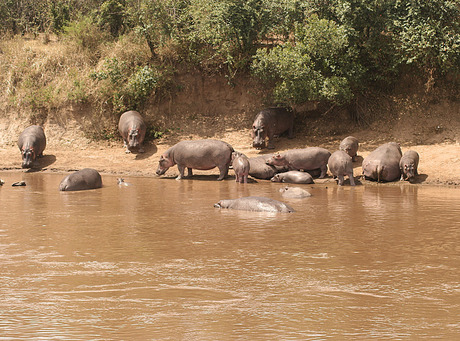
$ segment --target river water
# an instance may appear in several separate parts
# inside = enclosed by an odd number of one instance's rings
[[[278,191],[282,184],[266,182],[237,184],[230,180],[219,182],[212,176],[179,181],[169,178],[126,178],[132,186],[119,186],[114,176],[103,176],[104,188],[79,192],[58,192],[58,185],[64,175],[40,173],[0,172],[0,177],[7,182],[0,189],[0,340],[243,340],[410,339],[433,338],[455,340],[460,336],[460,189],[411,185],[370,185],[339,188],[335,185],[303,185],[314,196],[304,199],[283,199]],[[212,205],[219,200],[249,195],[266,196],[286,202],[295,208],[297,212],[288,214],[260,213],[216,209]],[[12,187],[10,183],[24,179],[26,187]]]

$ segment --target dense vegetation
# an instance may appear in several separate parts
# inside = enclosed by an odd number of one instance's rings
[[[179,0],[3,0],[0,4],[0,16],[3,41],[14,41],[14,37],[21,35],[55,35],[73,51],[73,58],[64,53],[31,69],[31,60],[37,56],[30,53],[21,58],[2,61],[2,82],[12,103],[18,100],[18,88],[28,89],[22,101],[35,107],[52,106],[63,100],[79,102],[94,101],[109,103],[114,113],[139,107],[150,96],[174,90],[173,76],[181,68],[194,68],[206,73],[224,73],[231,85],[239,73],[249,73],[266,81],[273,89],[273,102],[290,103],[301,103],[314,100],[342,104],[348,103],[361,94],[375,88],[388,88],[405,73],[411,72],[423,77],[429,89],[440,79],[458,82],[460,67],[460,7],[457,1],[441,0],[406,0]],[[56,81],[62,74],[65,63],[65,76],[71,81],[65,85]],[[3,49],[14,49],[14,43],[4,44]],[[54,72],[46,73],[45,68]]]

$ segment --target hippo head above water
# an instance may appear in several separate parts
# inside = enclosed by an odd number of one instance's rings
[[[284,156],[278,153],[274,155],[266,161],[267,166],[268,165],[277,166],[287,166],[288,164],[288,162]]]

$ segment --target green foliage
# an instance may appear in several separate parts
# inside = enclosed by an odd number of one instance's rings
[[[311,15],[303,25],[296,24],[295,42],[276,47],[270,51],[263,49],[258,50],[253,66],[254,73],[264,79],[276,81],[275,92],[276,101],[300,103],[307,101],[315,101],[326,100],[338,103],[344,103],[352,98],[352,85],[355,81],[355,77],[362,73],[359,64],[349,63],[355,59],[349,49],[349,44],[345,28],[332,21],[319,18],[315,15]]]
[[[107,27],[112,36],[117,37],[122,31],[124,27],[125,15],[125,6],[126,4],[124,0],[108,0],[103,3],[100,7],[97,16],[97,20],[100,27]]]
[[[126,63],[115,58],[106,60],[101,70],[90,73],[90,78],[101,82],[101,93],[104,98],[112,104],[115,113],[120,113],[132,109],[138,109],[148,99],[152,92],[160,88],[166,88],[169,81],[169,74],[167,70],[160,71],[147,65],[143,66],[137,66],[134,68],[129,68]]]
[[[51,1],[49,7],[51,18],[51,26],[52,30],[56,33],[61,33],[70,20],[70,9],[68,4],[64,2],[58,1]]]
[[[92,52],[97,50],[101,44],[107,41],[107,35],[103,32],[98,27],[90,16],[84,16],[81,20],[75,21],[64,27],[64,35],[66,39],[74,43],[79,48]]]

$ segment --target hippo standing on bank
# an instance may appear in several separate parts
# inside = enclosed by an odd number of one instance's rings
[[[120,117],[118,127],[119,132],[123,139],[124,143],[124,147],[126,147],[126,153],[131,153],[133,149],[138,148],[138,153],[143,153],[144,150],[142,145],[144,141],[147,128],[145,123],[141,115],[136,111],[129,111],[124,113]]]
[[[217,140],[208,139],[204,140],[190,140],[182,141],[173,146],[160,156],[159,165],[156,174],[161,175],[165,173],[169,168],[177,164],[180,175],[175,179],[179,180],[184,177],[185,168],[188,168],[188,176],[192,176],[192,169],[205,170],[209,170],[218,167],[220,174],[217,180],[222,180],[227,176],[230,163],[232,159],[233,148],[228,143]]]
[[[400,165],[401,176],[400,180],[412,180],[418,173],[419,155],[416,151],[410,150],[404,153],[400,160],[399,167]]]
[[[352,157],[348,153],[343,150],[340,150],[333,153],[329,159],[328,163],[329,169],[334,177],[338,177],[338,185],[343,187],[344,181],[344,176],[348,176],[351,186],[355,186],[353,175],[353,170]]]
[[[258,149],[261,149],[265,147],[265,139],[268,138],[268,149],[274,149],[273,141],[273,137],[288,131],[288,137],[293,139],[294,114],[291,109],[283,108],[267,108],[258,113],[255,118],[252,128],[253,146]]]
[[[314,183],[313,178],[308,172],[294,171],[287,171],[289,172],[284,172],[274,175],[271,179],[272,182],[295,183],[296,184],[312,184]]]
[[[402,154],[399,144],[394,142],[390,142],[380,146],[372,152],[364,159],[362,164],[363,174],[366,179],[374,180],[379,182],[386,181],[393,181],[399,179],[401,175],[399,164]]]
[[[94,169],[86,168],[81,170],[77,171],[66,176],[61,182],[59,186],[59,191],[75,191],[102,188],[102,179],[100,174]]]
[[[32,168],[35,162],[38,157],[43,157],[43,152],[46,146],[46,139],[45,134],[43,128],[37,125],[31,125],[25,129],[19,136],[17,143],[22,155],[22,168]]]
[[[254,157],[250,157],[249,160],[250,165],[249,174],[251,176],[258,179],[270,179],[276,174],[280,172],[284,172],[288,170],[288,168],[284,166],[273,166],[266,163],[268,159],[269,159],[275,154],[265,154]]]
[[[289,150],[281,154],[277,154],[267,160],[267,164],[277,166],[287,166],[289,170],[310,171],[308,170],[322,169],[319,178],[324,178],[327,173],[327,164],[331,153],[325,149],[320,147],[309,147],[309,148]]]
[[[339,149],[345,152],[351,157],[352,157],[352,162],[355,162],[359,145],[358,139],[352,136],[348,136],[342,140],[340,144]]]
[[[232,167],[234,171],[235,175],[235,181],[241,183],[247,183],[248,181],[248,177],[250,168],[250,164],[247,156],[239,152],[233,152],[232,155]]]
[[[251,196],[249,197],[244,197],[237,199],[220,200],[218,203],[214,204],[214,207],[219,208],[223,208],[239,210],[254,211],[276,212],[287,213],[294,212],[294,209],[288,205],[282,202],[272,199],[264,197]]]

